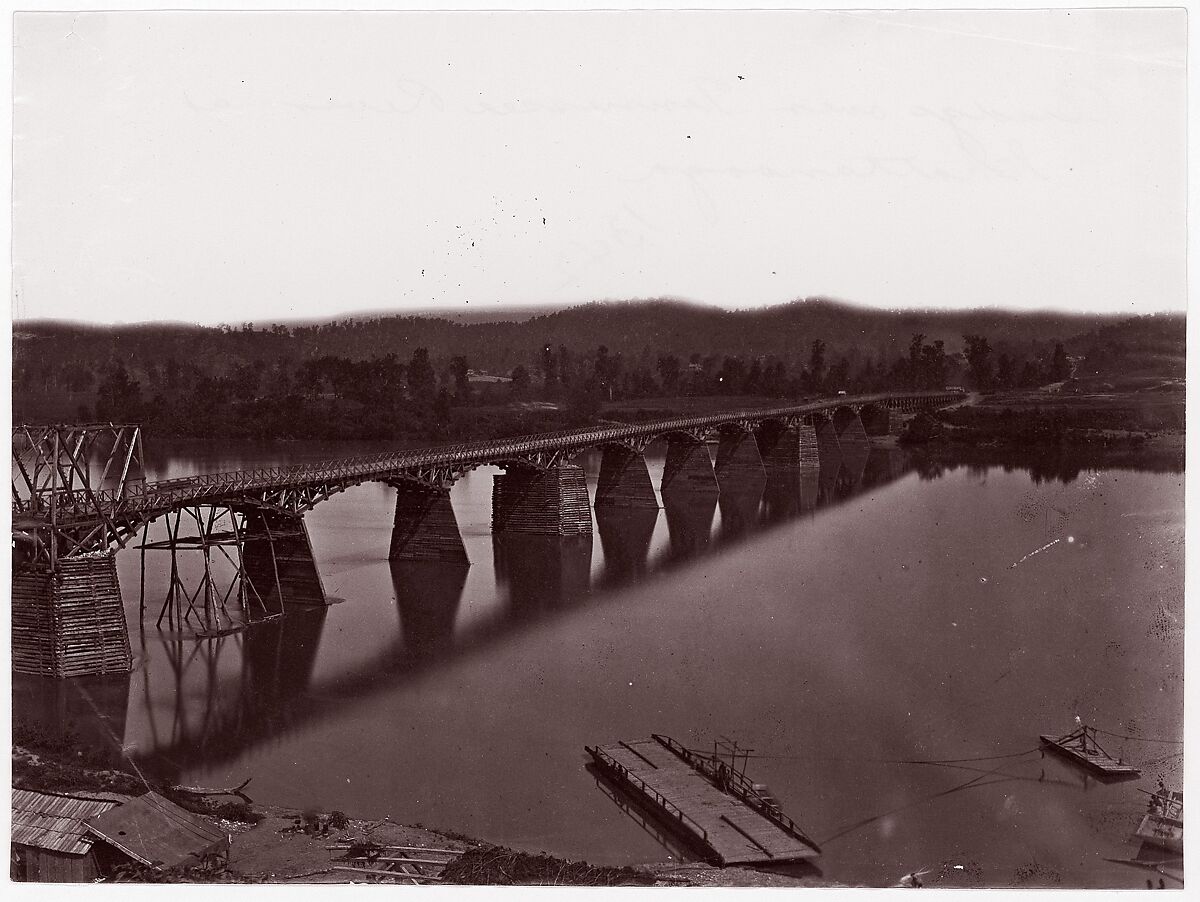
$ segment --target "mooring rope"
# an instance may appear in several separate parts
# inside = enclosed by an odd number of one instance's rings
[[[845,835],[881,819],[945,796],[971,788],[977,788],[1011,780],[1013,777],[998,773],[1003,764],[992,770],[984,772],[978,776],[949,788],[915,800],[883,813],[870,816],[842,827],[825,839],[820,840],[820,845],[825,845]],[[986,776],[994,779],[985,780]]]
[[[1018,758],[1042,750],[1039,745],[1023,751],[1005,754],[949,759],[900,759],[856,758],[833,756],[788,755],[749,753],[738,753],[736,757],[753,759],[794,760],[873,763],[911,765],[950,765],[975,762]],[[696,749],[686,749],[694,754],[711,757],[711,751]]]
[[[1177,740],[1161,738],[1144,737],[1127,734],[1122,734],[1104,730],[1100,728],[1092,727],[1095,732],[1118,738],[1154,743],[1182,745],[1184,744],[1182,740]]]

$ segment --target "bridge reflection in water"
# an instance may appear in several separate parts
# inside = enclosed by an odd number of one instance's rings
[[[393,642],[329,680],[313,686],[313,676],[329,608],[318,607],[264,620],[238,633],[210,638],[186,638],[143,631],[143,658],[154,660],[131,677],[58,681],[15,676],[14,715],[19,722],[41,723],[108,751],[114,761],[122,755],[131,706],[141,727],[138,747],[124,750],[145,773],[176,779],[192,768],[229,762],[308,723],[344,710],[355,701],[400,685],[415,674],[444,665],[546,620],[618,597],[617,587],[658,577],[707,555],[722,554],[769,530],[812,517],[858,493],[904,476],[913,469],[903,451],[878,447],[860,455],[846,454],[821,470],[724,486],[720,494],[667,497],[661,509],[601,509],[594,512],[602,563],[593,573],[594,537],[499,533],[492,536],[497,602],[490,611],[464,619],[461,607],[471,565],[452,561],[389,561],[399,628]]]

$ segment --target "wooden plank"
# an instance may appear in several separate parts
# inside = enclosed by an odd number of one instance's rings
[[[1057,738],[1041,735],[1040,740],[1053,751],[1072,761],[1101,774],[1111,776],[1138,776],[1142,772],[1136,767],[1119,762],[1098,748],[1084,749],[1064,744],[1074,736]]]
[[[372,844],[370,848],[386,851],[405,851],[442,854],[457,856],[462,854],[467,850],[463,849],[456,850],[400,845]],[[350,849],[355,844],[349,843],[340,843],[325,847],[331,851],[341,851]]]
[[[443,878],[399,871],[380,870],[342,866],[333,866],[329,870],[343,872],[351,872],[393,879],[410,880],[415,883],[422,881],[441,882]]]
[[[815,857],[817,851],[735,796],[721,791],[711,780],[656,740],[649,739],[601,747],[592,754],[600,761],[596,751],[607,757],[628,775],[625,782],[631,791],[663,807],[655,797],[655,793],[685,816],[672,819],[673,826],[687,831],[698,842],[710,849],[721,863],[728,864],[794,860]]]

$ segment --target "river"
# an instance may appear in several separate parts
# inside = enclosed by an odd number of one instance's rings
[[[227,786],[251,777],[255,801],[435,825],[526,850],[615,864],[663,861],[673,854],[611,800],[587,769],[584,747],[664,733],[701,749],[723,734],[753,750],[748,771],[824,849],[815,865],[828,881],[884,886],[923,866],[940,875],[938,885],[1145,887],[1145,872],[1103,859],[1133,857],[1132,833],[1158,776],[1179,786],[1183,729],[1183,474],[1091,469],[1063,479],[1036,478],[1020,467],[915,468],[898,451],[876,451],[866,463],[813,479],[638,516],[599,516],[592,539],[492,538],[489,525],[492,467],[463,477],[451,496],[472,565],[388,564],[394,490],[366,483],[320,504],[306,518],[325,591],[338,603],[209,640],[163,634],[153,625],[167,587],[166,552],[148,552],[145,628],[139,629],[139,552],[126,549],[117,557],[136,660],[129,678],[51,682],[16,679],[16,716],[54,721],[81,736],[108,738],[145,771],[191,784]],[[147,462],[150,479],[379,450],[366,445],[159,445]],[[1039,733],[1067,733],[1077,716],[1113,735],[1100,735],[1108,750],[1145,767],[1142,781],[1103,786],[1036,750]],[[646,456],[657,488],[664,454],[653,445]],[[600,456],[581,457],[594,490]]]

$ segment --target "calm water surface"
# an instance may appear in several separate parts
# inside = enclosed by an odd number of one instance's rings
[[[722,733],[757,751],[749,771],[824,848],[816,866],[831,881],[885,885],[916,868],[952,865],[942,885],[1144,886],[1145,873],[1103,860],[1136,854],[1129,840],[1156,777],[1181,780],[1180,745],[1104,736],[1106,748],[1146,767],[1142,782],[1102,786],[1036,751],[1038,733],[1068,731],[1076,715],[1114,733],[1180,741],[1183,704],[1183,475],[1088,471],[1069,481],[1036,481],[1022,469],[962,468],[921,476],[896,452],[874,452],[869,460],[807,480],[638,516],[599,516],[592,539],[492,538],[489,527],[492,468],[477,469],[456,485],[452,497],[472,565],[388,564],[394,490],[363,484],[319,506],[306,517],[325,591],[342,602],[215,639],[169,637],[153,628],[168,580],[165,552],[148,554],[146,627],[138,631],[139,553],[126,549],[118,558],[138,668],[127,680],[16,683],[17,715],[58,719],[85,736],[107,730],[142,769],[192,784],[226,786],[251,777],[254,800],[429,824],[521,848],[603,863],[663,861],[672,853],[609,799],[586,769],[583,746],[664,733],[703,749]],[[167,448],[149,461],[151,479],[373,451],[371,446],[232,447],[215,444]],[[661,474],[662,452],[648,454],[655,486]],[[600,460],[583,459],[593,486]],[[967,758],[952,765],[898,763]]]

